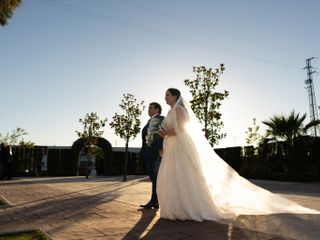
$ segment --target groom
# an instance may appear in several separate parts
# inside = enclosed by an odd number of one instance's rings
[[[163,139],[155,132],[150,138],[150,132],[156,128],[158,128],[164,117],[160,115],[162,110],[160,104],[155,102],[149,103],[148,113],[150,118],[148,122],[142,130],[142,147],[140,151],[141,156],[145,161],[147,165],[147,173],[152,183],[152,191],[151,198],[148,203],[140,206],[147,209],[152,208],[159,208],[159,205],[156,190],[156,183],[158,171],[161,159],[160,155],[160,151],[162,151],[162,147]]]

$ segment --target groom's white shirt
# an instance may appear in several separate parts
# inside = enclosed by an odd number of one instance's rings
[[[151,119],[161,114],[157,113],[152,116],[151,116],[150,120]]]

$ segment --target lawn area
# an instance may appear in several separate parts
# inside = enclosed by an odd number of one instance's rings
[[[2,205],[6,205],[7,204],[0,196],[0,207]]]
[[[0,234],[0,240],[49,240],[51,239],[44,234],[44,233],[39,230],[36,230],[32,231],[23,232],[15,233],[11,233],[3,235]]]

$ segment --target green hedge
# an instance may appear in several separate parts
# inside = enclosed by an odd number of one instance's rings
[[[241,160],[241,152],[242,148],[240,147],[232,147],[228,148],[223,148],[215,149],[216,153],[225,161],[235,170],[238,171],[240,170]]]
[[[127,174],[130,175],[145,175],[146,173],[146,166],[145,162],[141,159],[137,157],[137,153],[135,152],[129,152],[128,155],[128,159]],[[113,152],[113,174],[122,174],[123,172],[124,161],[125,157],[125,153],[123,152]]]
[[[14,146],[12,149],[13,156],[12,165],[12,176],[37,176],[41,175],[42,157],[42,150],[41,148],[33,147],[20,147]]]
[[[47,174],[50,176],[68,176],[72,175],[73,171],[72,154],[71,149],[50,149],[48,150],[47,163],[47,169],[48,167]]]
[[[286,154],[286,144],[281,142],[269,144],[264,144],[256,148],[252,146],[224,148],[215,149],[216,153],[241,175],[247,178],[278,180],[301,181],[309,181],[320,180],[320,138],[302,137],[296,140],[294,149],[291,154]],[[47,171],[43,171],[42,159],[45,147],[36,146],[31,148],[27,148],[13,147],[13,158],[12,167],[13,177],[18,176],[39,176],[43,175],[54,176],[70,176],[75,174],[74,154],[70,148],[49,148],[47,158]],[[109,151],[108,156],[103,159],[97,159],[96,164],[98,174],[119,175],[123,174],[124,156],[124,152]],[[129,152],[128,166],[127,171],[128,175],[146,174],[146,164],[143,160],[139,158],[137,152]],[[84,173],[82,163],[80,166],[80,175],[84,175]]]

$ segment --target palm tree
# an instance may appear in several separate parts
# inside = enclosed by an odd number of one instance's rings
[[[8,24],[8,19],[12,17],[13,11],[21,4],[21,0],[1,0],[0,3],[0,25],[4,26]]]
[[[272,140],[279,141],[284,141],[290,143],[288,144],[292,144],[294,139],[305,132],[303,125],[303,121],[304,121],[306,117],[305,113],[301,118],[299,112],[297,115],[293,110],[288,117],[281,115],[275,115],[271,117],[269,121],[263,121],[262,123],[268,126],[268,128],[266,132],[266,136],[271,138]]]
[[[288,171],[292,171],[292,165],[291,167],[292,161],[292,152],[295,140],[299,137],[306,134],[308,129],[315,126],[319,124],[320,122],[319,120],[313,121],[304,126],[303,123],[306,118],[307,114],[303,114],[300,118],[300,114],[293,111],[287,117],[282,115],[275,115],[268,121],[261,122],[269,127],[266,131],[266,137],[270,142],[270,140],[278,142],[279,141],[284,141],[286,146],[287,163]],[[269,140],[268,137],[272,137]]]

